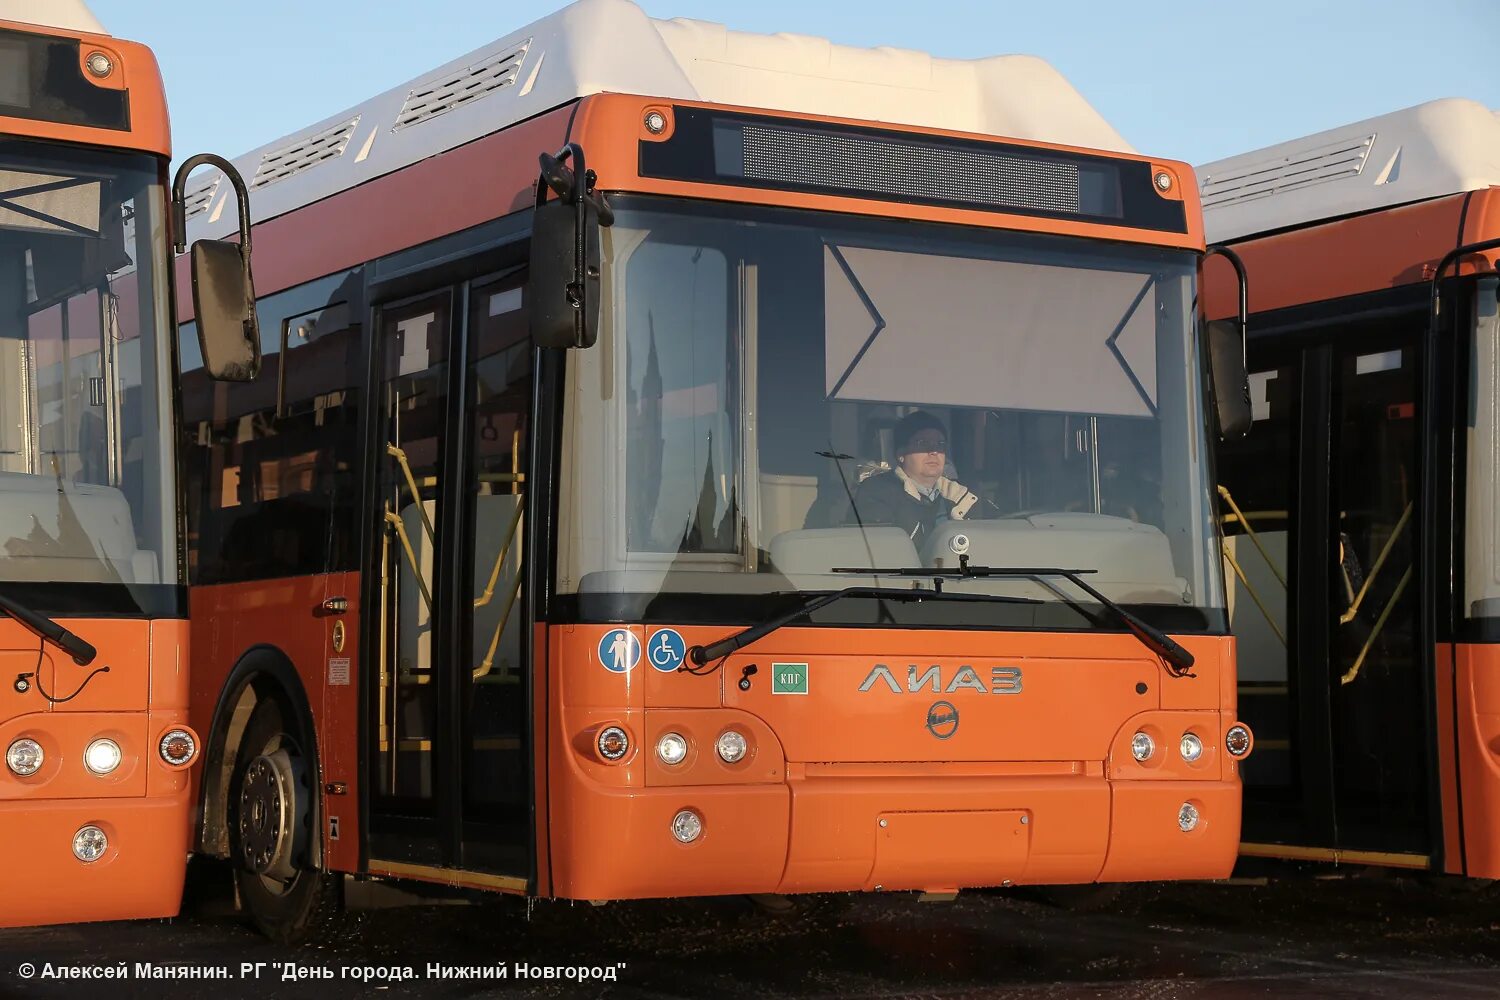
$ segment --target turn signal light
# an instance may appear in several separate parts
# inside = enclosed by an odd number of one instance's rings
[[[159,753],[163,761],[170,766],[182,767],[192,762],[197,752],[196,740],[190,731],[181,728],[171,730],[164,734],[159,743]]]
[[[1227,731],[1225,737],[1225,749],[1232,757],[1242,758],[1250,751],[1252,744],[1252,736],[1247,727],[1241,724],[1236,724]]]
[[[684,844],[692,843],[698,839],[702,832],[702,821],[700,816],[690,808],[679,811],[674,817],[671,826],[671,830],[675,839]]]
[[[607,726],[599,732],[597,740],[597,748],[600,755],[606,761],[615,762],[624,758],[629,751],[630,747],[629,737],[625,730],[618,726]]]

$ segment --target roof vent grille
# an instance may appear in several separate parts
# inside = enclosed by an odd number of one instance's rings
[[[395,121],[392,131],[400,131],[470,103],[490,93],[515,83],[531,43],[529,38],[517,45],[465,69],[423,84],[409,93]]]
[[[1376,133],[1365,135],[1296,151],[1291,154],[1257,162],[1230,172],[1204,175],[1201,186],[1203,208],[1247,201],[1361,174],[1376,139]]]
[[[285,179],[319,164],[341,156],[351,139],[360,118],[356,116],[348,121],[264,154],[250,187],[257,189]]]
[[[184,194],[185,218],[191,218],[207,211],[215,197],[222,175],[219,175]]]

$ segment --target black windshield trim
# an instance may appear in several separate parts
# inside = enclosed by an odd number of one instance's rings
[[[1023,605],[933,601],[911,604],[852,597],[814,612],[811,620],[799,620],[791,628],[872,628],[944,631],[1130,634],[1099,606],[1080,603],[1078,609],[1064,601],[1045,601],[1036,605]],[[776,594],[633,593],[565,594],[554,597],[549,624],[634,624],[676,626],[744,627],[783,614],[820,592],[808,591]],[[1230,630],[1224,609],[1154,604],[1123,604],[1124,608],[1154,627],[1175,635],[1227,636]],[[1100,617],[1100,625],[1086,622],[1086,612]],[[867,615],[851,614],[851,610],[866,608]],[[1020,620],[1024,614],[1035,619],[1030,622]],[[948,615],[947,620],[932,620],[939,615]]]
[[[49,617],[75,617],[137,619],[187,619],[187,587],[170,584],[128,585],[112,583],[28,582],[0,581],[0,595],[23,603],[27,608]]]

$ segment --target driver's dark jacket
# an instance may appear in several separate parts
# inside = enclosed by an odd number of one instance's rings
[[[918,544],[941,520],[950,519],[957,500],[949,500],[941,491],[931,500],[908,493],[902,478],[892,470],[871,476],[857,487],[854,498],[856,516],[852,513],[847,521],[867,527],[879,525],[892,525],[900,527]],[[947,492],[961,499],[968,490],[950,480]],[[976,505],[967,513],[967,519],[981,518],[980,505]]]

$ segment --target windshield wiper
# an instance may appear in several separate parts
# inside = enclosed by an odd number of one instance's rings
[[[1143,621],[1084,581],[1080,576],[1097,572],[1093,569],[1073,569],[1050,567],[1002,567],[970,566],[968,555],[960,555],[958,569],[921,567],[878,569],[845,567],[831,569],[835,573],[856,573],[866,575],[931,578],[939,588],[943,579],[1021,578],[1060,577],[1066,579],[1095,599],[1112,614],[1149,649],[1168,662],[1168,672],[1175,677],[1190,677],[1195,658],[1191,653],[1164,633]]]
[[[31,610],[6,597],[0,597],[0,609],[40,638],[54,643],[70,655],[77,665],[86,666],[96,658],[97,651],[94,646],[49,618]]]
[[[687,659],[700,666],[728,655],[801,617],[839,600],[851,597],[870,597],[916,603],[933,600],[946,601],[968,601],[980,603],[1039,604],[1044,602],[1035,599],[997,595],[946,594],[939,589],[928,590],[862,586],[856,586],[818,595],[801,603],[790,611],[768,621],[747,628],[705,646],[695,645],[688,650]],[[871,575],[879,571],[859,571]]]

